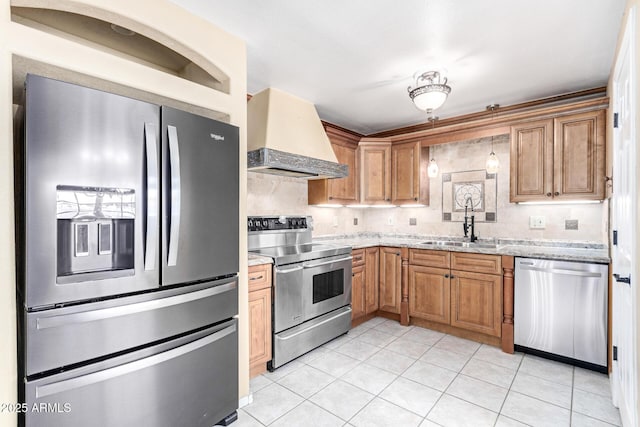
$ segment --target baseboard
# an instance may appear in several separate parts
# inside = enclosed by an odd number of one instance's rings
[[[241,408],[250,404],[253,402],[253,395],[252,393],[248,394],[250,395],[244,396],[239,399],[238,408]]]

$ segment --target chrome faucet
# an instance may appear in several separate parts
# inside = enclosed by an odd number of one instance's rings
[[[470,228],[471,235],[469,236],[470,242],[475,242],[479,238],[475,234],[474,228],[475,224],[475,218],[473,204],[471,197],[467,197],[465,201],[465,211],[463,229],[465,238],[468,237],[468,232]],[[469,226],[468,219],[469,219],[468,214],[468,210],[469,206],[471,209],[470,224]]]

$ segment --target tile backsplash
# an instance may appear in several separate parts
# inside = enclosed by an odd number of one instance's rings
[[[406,233],[451,236],[463,236],[461,222],[442,222],[442,174],[462,171],[483,169],[491,147],[491,138],[479,139],[439,145],[431,147],[431,157],[435,158],[439,167],[438,177],[430,179],[430,206],[405,208],[332,208],[307,206],[307,180],[249,172],[247,182],[248,188],[247,215],[311,215],[314,219],[314,235],[321,235],[363,232]],[[494,150],[500,161],[501,168],[497,175],[497,222],[476,222],[476,234],[482,237],[537,239],[572,240],[605,243],[607,239],[607,217],[608,203],[588,204],[520,205],[509,203],[509,139],[504,136],[494,138]],[[545,227],[541,229],[530,229],[530,216],[545,217]],[[578,222],[578,229],[567,229],[564,223],[569,220]],[[417,225],[410,225],[412,217]],[[354,217],[359,225],[354,225]]]

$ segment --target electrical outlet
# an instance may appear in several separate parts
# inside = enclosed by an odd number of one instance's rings
[[[578,230],[578,220],[565,220],[565,230]]]
[[[356,226],[358,225],[358,218],[356,217],[354,218],[353,219],[353,225]]]
[[[410,226],[414,226],[417,225],[417,219],[415,218],[409,218],[409,224]]]
[[[394,218],[391,216],[388,217],[387,225],[394,225]]]
[[[529,223],[530,229],[545,229],[546,225],[546,221],[544,216],[530,216],[530,220]]]

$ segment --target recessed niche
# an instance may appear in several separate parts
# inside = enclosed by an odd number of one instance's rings
[[[12,7],[12,20],[23,25],[84,44],[88,44],[93,47],[161,71],[225,93],[229,93],[229,78],[217,68],[203,60],[200,65],[197,58],[190,59],[184,55],[190,55],[189,48],[184,47],[185,52],[179,52],[159,42],[128,28],[109,22],[92,17],[64,11],[39,8],[21,7]],[[176,49],[180,47],[178,43],[172,43]]]

